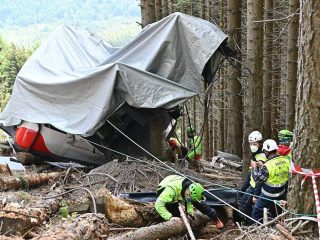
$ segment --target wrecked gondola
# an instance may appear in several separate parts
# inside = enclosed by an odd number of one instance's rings
[[[200,94],[202,81],[212,84],[216,72],[223,59],[232,52],[227,45],[227,37],[216,25],[205,20],[180,13],[174,13],[163,19],[144,28],[138,36],[122,48],[113,47],[90,32],[71,26],[62,25],[43,43],[26,62],[16,77],[12,95],[0,118],[1,128],[11,136],[11,144],[16,151],[27,152],[38,157],[44,157],[48,160],[73,161],[89,165],[100,165],[112,159],[114,152],[142,155],[141,150],[129,138],[155,155],[160,141],[154,137],[153,129],[165,132],[180,115],[181,108],[179,106],[189,99]]]

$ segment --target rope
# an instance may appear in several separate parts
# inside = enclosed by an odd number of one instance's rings
[[[198,181],[219,187],[219,188],[212,190],[225,189],[230,190],[234,190],[240,193],[246,194],[254,197],[263,199],[269,201],[271,201],[278,205],[281,209],[287,212],[292,215],[304,217],[313,217],[318,215],[312,214],[300,214],[290,211],[285,208],[276,200],[274,200],[260,196],[242,191],[238,189],[229,187],[215,183],[213,183],[204,179],[203,179],[188,175],[184,175],[180,173],[176,170],[170,167],[169,166],[170,169],[169,170],[175,173],[179,173],[179,175],[186,176],[190,179],[192,178]],[[168,169],[154,164],[149,162],[150,161],[145,161],[140,159],[126,154],[107,147],[94,142],[84,138],[77,136],[79,140],[81,140],[87,142],[100,147],[105,148],[105,149],[118,154],[132,159],[136,161],[145,163],[158,168],[161,169],[168,170]],[[238,210],[241,214],[246,215],[239,210]],[[162,164],[166,164],[164,163],[161,161]]]

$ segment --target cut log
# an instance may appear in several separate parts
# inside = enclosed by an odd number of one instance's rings
[[[156,211],[153,203],[142,203],[135,201],[127,199],[123,199],[113,196],[110,192],[105,195],[105,214],[108,220],[112,222],[120,225],[126,227],[137,227],[146,226],[150,221],[154,222],[155,221],[160,221],[160,216]]]
[[[108,238],[114,240],[139,240],[143,239],[146,240],[163,239],[167,239],[171,237],[183,235],[187,233],[187,229],[185,225],[181,219],[173,219],[162,223],[146,227],[141,228],[135,231],[132,231],[122,235],[112,238]],[[199,229],[205,226],[205,224],[209,221],[208,217],[200,213],[196,213],[195,216],[196,218],[191,224],[194,229]]]
[[[218,174],[222,176],[223,175],[221,171],[221,170],[214,169],[204,166],[203,167],[203,172],[207,173]]]
[[[288,230],[283,227],[282,225],[278,224],[276,224],[276,229],[285,237],[290,240],[295,240],[296,238],[290,234]]]
[[[1,224],[0,235],[5,233],[9,235],[22,235],[33,227],[38,226],[48,219],[50,214],[57,212],[59,205],[59,200],[46,200],[47,201],[41,206],[34,205],[38,208],[29,208],[22,206],[18,204],[7,204],[4,209],[0,209],[0,220]]]
[[[18,152],[17,151],[16,156],[17,161],[24,165],[30,165],[34,163],[35,162],[35,158],[34,157],[31,153],[25,152]]]
[[[85,214],[79,216],[75,218],[69,218],[64,222],[60,225],[54,227],[35,239],[40,240],[47,240],[68,239],[72,240],[75,239],[104,239],[104,237],[108,232],[108,224],[106,220],[103,215],[99,214],[93,214],[89,213]]]
[[[234,154],[229,153],[220,151],[218,151],[217,150],[216,155],[227,160],[233,161],[239,163],[239,165],[242,161],[242,159],[238,156]]]
[[[230,176],[232,177],[226,176],[222,176],[214,174],[208,174],[204,173],[203,175],[210,178],[214,179],[225,180],[240,180],[241,177],[240,176],[238,177],[234,177]]]
[[[222,157],[221,162],[222,163],[236,169],[236,170],[240,170],[242,169],[242,165],[229,160],[223,159]]]
[[[97,212],[104,214],[108,221],[123,227],[142,227],[147,225],[151,222],[160,222],[161,218],[155,209],[153,203],[143,203],[128,199],[119,198],[112,195],[105,187],[93,193],[96,205]],[[82,212],[91,210],[93,205],[91,200],[84,199],[86,200],[82,202],[79,202],[75,205],[69,207],[70,212],[78,211],[76,210],[78,209],[84,210]]]
[[[0,191],[14,190],[21,189],[21,188],[25,189],[36,187],[47,184],[50,180],[55,178],[59,176],[61,174],[57,172],[52,172],[54,173],[42,173],[38,174],[26,175],[18,177],[1,177],[0,180]]]
[[[11,170],[10,169],[7,163],[2,163],[4,164],[0,164],[0,176],[12,176]]]

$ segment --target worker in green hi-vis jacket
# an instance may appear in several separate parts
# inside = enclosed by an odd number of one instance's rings
[[[188,220],[194,220],[194,207],[204,214],[208,216],[214,223],[218,229],[222,229],[224,227],[223,222],[219,219],[215,210],[208,205],[205,201],[204,193],[204,189],[199,183],[195,183],[188,179],[181,176],[175,175],[170,175],[163,179],[159,184],[157,190],[157,199],[155,205],[155,209],[164,220],[170,220],[173,218],[181,216],[178,207],[180,203],[184,203],[187,214]]]
[[[187,159],[190,160],[194,160],[195,166],[195,170],[198,172],[202,171],[201,170],[201,166],[200,162],[202,155],[202,146],[201,139],[200,137],[195,135],[195,130],[190,127],[189,126],[186,130],[187,135],[189,139],[188,145],[189,149],[187,155]]]

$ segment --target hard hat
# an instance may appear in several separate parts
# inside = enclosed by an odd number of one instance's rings
[[[168,143],[170,143],[168,144],[172,147],[174,147],[178,146],[178,143],[176,139],[174,138],[170,138]]]
[[[249,143],[254,142],[261,141],[263,139],[262,134],[258,131],[254,131],[250,133],[248,137],[248,139]]]
[[[203,199],[203,195],[204,189],[201,184],[197,183],[193,183],[189,186],[190,198],[194,201],[199,201]]]
[[[286,130],[283,130],[279,131],[278,136],[279,142],[284,142],[289,143],[291,142],[293,137],[293,133],[291,131],[284,129]]]
[[[186,132],[188,134],[195,131],[194,130],[192,127],[191,127],[187,127]]]
[[[273,140],[273,139],[269,139],[265,141],[264,141],[262,150],[268,151],[269,152],[274,151],[278,149],[278,145],[277,145],[276,141]]]

